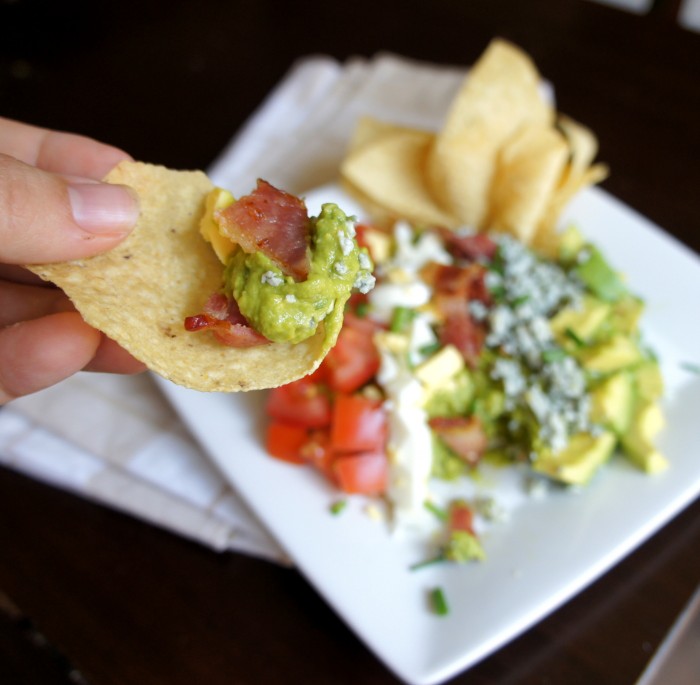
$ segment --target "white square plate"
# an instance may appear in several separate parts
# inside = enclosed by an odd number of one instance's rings
[[[546,615],[609,568],[691,502],[700,492],[700,377],[681,368],[683,362],[700,363],[700,321],[695,300],[700,292],[700,261],[696,255],[641,216],[600,189],[594,188],[582,192],[567,210],[567,217],[604,250],[613,265],[625,274],[631,289],[647,301],[644,329],[649,342],[661,359],[667,390],[664,404],[668,422],[658,444],[672,464],[662,475],[646,476],[621,459],[615,459],[582,491],[553,490],[544,498],[517,497],[512,476],[505,471],[490,484],[517,513],[505,523],[491,526],[482,537],[488,560],[465,566],[438,565],[411,572],[408,566],[427,557],[424,536],[392,535],[386,525],[370,518],[357,500],[339,516],[331,516],[327,507],[338,495],[311,469],[288,465],[266,456],[263,445],[265,393],[227,395],[198,393],[162,381],[160,385],[202,446],[319,592],[386,665],[408,683],[425,685],[442,681],[471,666]],[[361,214],[337,187],[330,186],[311,193],[306,202],[314,214],[323,201],[336,201],[347,210]],[[435,586],[443,588],[451,610],[442,618],[430,612],[426,595]]]

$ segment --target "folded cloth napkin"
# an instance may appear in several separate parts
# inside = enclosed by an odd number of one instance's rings
[[[148,374],[133,377],[81,373],[54,387],[17,400],[0,411],[0,464],[132,515],[218,550],[234,550],[289,564],[284,551],[253,516],[238,495],[190,437]],[[370,115],[400,124],[436,130],[465,73],[461,69],[418,63],[386,53],[371,59],[354,58],[343,64],[323,56],[305,58],[294,65],[208,171],[214,182],[238,195],[248,192],[259,177],[297,194],[337,180],[339,166],[359,115]]]

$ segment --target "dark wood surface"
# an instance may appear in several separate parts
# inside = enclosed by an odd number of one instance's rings
[[[700,35],[678,28],[674,18],[678,2],[657,2],[649,15],[638,16],[583,0],[470,0],[321,2],[126,0],[118,2],[4,0],[0,5],[0,113],[32,123],[84,133],[123,147],[135,157],[176,167],[205,168],[297,58],[317,52],[340,58],[384,50],[445,64],[471,64],[495,34],[509,38],[527,50],[556,88],[560,108],[593,128],[600,138],[601,156],[613,170],[603,187],[700,252]],[[122,515],[5,470],[0,470],[0,683],[168,684],[391,683],[397,682],[296,572],[237,554],[217,554]],[[700,579],[700,502],[696,502],[598,581],[514,641],[454,680],[455,684],[633,684]],[[689,293],[689,312],[697,309],[696,293]]]

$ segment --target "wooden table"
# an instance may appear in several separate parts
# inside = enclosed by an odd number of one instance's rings
[[[318,52],[341,58],[384,50],[445,64],[471,64],[494,34],[509,38],[527,50],[556,88],[560,108],[592,127],[600,137],[602,157],[613,170],[603,187],[700,252],[700,35],[676,27],[677,2],[657,2],[650,15],[638,16],[583,0],[471,0],[322,2],[131,0],[116,2],[16,0],[0,3],[0,112],[39,125],[85,133],[123,147],[135,157],[178,167],[206,167],[297,57]],[[217,554],[129,518],[5,470],[0,470],[0,683],[89,683],[93,685],[341,683],[387,684],[397,682],[295,571],[235,554]],[[633,684],[700,579],[700,501],[694,504],[593,585],[516,640],[457,678],[454,683]]]

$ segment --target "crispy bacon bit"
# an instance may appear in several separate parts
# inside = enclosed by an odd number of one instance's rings
[[[435,294],[434,300],[437,310],[444,319],[438,334],[443,345],[452,344],[459,350],[467,363],[473,367],[477,364],[486,334],[484,327],[473,319],[470,313],[469,301],[479,301],[485,304],[490,304],[490,294],[485,284],[485,268],[479,264],[473,263],[465,266],[441,265],[434,265],[427,276],[432,283]]]
[[[430,427],[448,447],[464,461],[471,466],[476,465],[484,454],[488,444],[488,439],[480,419],[476,416],[469,417],[435,417],[429,420]]]
[[[476,322],[466,310],[449,314],[439,329],[439,338],[442,345],[450,344],[456,347],[462,355],[466,363],[472,368],[476,367],[484,342],[486,334],[484,328]]]
[[[475,260],[483,258],[491,260],[497,252],[498,246],[492,239],[485,234],[481,233],[462,235],[457,232],[447,229],[441,228],[439,232],[449,252],[458,259]]]
[[[310,263],[309,252],[309,216],[304,202],[297,197],[276,188],[260,178],[255,190],[228,207],[217,212],[216,216],[223,233],[249,253],[260,251],[276,262],[284,272],[298,280],[303,280],[308,276]]]
[[[184,322],[185,330],[192,332],[208,329],[213,332],[217,339],[225,345],[241,348],[256,346],[271,342],[259,333],[249,325],[241,313],[235,300],[220,293],[215,293],[209,297],[204,307],[204,313],[186,317]]]

